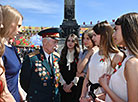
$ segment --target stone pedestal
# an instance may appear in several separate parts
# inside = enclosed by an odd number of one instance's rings
[[[69,34],[73,33],[77,35],[79,38],[79,27],[80,27],[77,23],[77,22],[75,18],[75,0],[64,0],[64,19],[62,25],[60,25],[60,27],[62,30],[61,36],[62,38],[66,38]]]

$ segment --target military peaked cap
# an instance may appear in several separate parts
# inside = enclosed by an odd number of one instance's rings
[[[42,36],[42,38],[49,37],[51,37],[53,39],[59,40],[60,35],[59,37],[61,31],[60,28],[49,28],[44,30],[43,30],[38,33],[38,35]]]

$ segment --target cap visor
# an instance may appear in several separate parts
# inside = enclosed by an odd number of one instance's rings
[[[58,40],[62,40],[60,38],[56,37],[50,37],[53,39]]]

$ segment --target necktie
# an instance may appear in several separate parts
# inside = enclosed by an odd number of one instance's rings
[[[48,58],[48,62],[50,66],[51,69],[52,67],[50,60],[50,55]]]
[[[53,72],[52,65],[50,61],[50,55],[48,58],[48,62],[50,66],[52,74],[53,75],[54,75]]]

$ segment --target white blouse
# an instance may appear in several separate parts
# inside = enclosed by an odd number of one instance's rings
[[[108,58],[105,62],[104,57],[101,55],[99,55],[99,51],[95,53],[91,58],[89,64],[89,79],[94,85],[94,83],[98,83],[99,77],[100,77],[104,74],[106,73],[110,74],[113,73],[113,68],[111,68],[111,61],[113,58],[115,54],[116,53],[111,53],[109,54],[110,58],[111,59]],[[99,89],[95,90],[94,94],[95,92],[96,95],[102,93],[102,91],[103,93],[102,88],[98,88]],[[102,61],[103,59],[104,61]]]
[[[124,76],[124,70],[126,61],[132,57],[134,56],[127,56],[124,60],[121,67],[120,66],[120,70],[119,68],[118,71],[114,73],[111,77],[109,84],[110,89],[118,96],[122,99],[126,101],[128,101],[127,88],[127,83]],[[109,94],[106,94],[106,96],[105,101],[108,102],[112,102],[111,98],[107,95]]]

